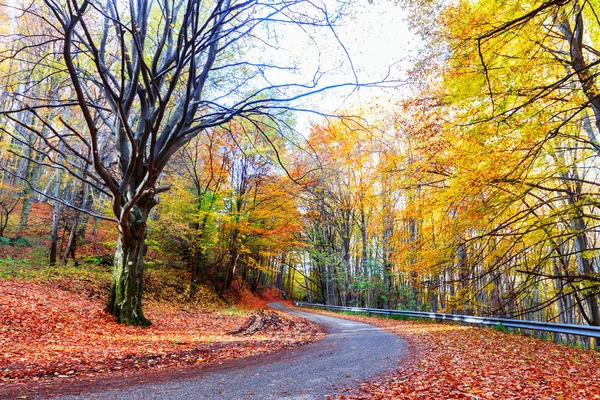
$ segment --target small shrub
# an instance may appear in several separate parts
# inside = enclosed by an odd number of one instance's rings
[[[18,237],[11,241],[14,246],[23,247],[33,247],[33,244],[27,239],[23,237],[19,236]]]
[[[0,244],[5,245],[15,246],[22,247],[33,247],[33,244],[27,239],[21,236],[18,236],[15,238],[0,237]]]
[[[103,255],[95,255],[84,257],[81,261],[81,263],[86,265],[103,266],[109,266],[107,267],[113,266],[114,262],[114,256],[110,254],[105,254]]]

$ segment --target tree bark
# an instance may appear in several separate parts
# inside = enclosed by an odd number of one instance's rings
[[[51,266],[55,265],[57,260],[58,246],[58,227],[60,212],[60,207],[58,201],[54,200],[53,212],[51,238],[51,242],[49,258],[49,262]],[[56,182],[55,180],[54,196],[57,197],[60,195],[60,190],[61,170],[57,168],[55,176]]]
[[[119,230],[109,296],[105,311],[113,315],[120,322],[125,324],[145,327],[151,324],[149,320],[145,318],[142,309],[143,275],[143,261],[145,250],[144,240],[146,235],[146,221],[149,211],[136,210],[132,214],[136,218],[131,218],[126,222],[130,225],[128,231],[131,235],[124,235],[123,230]]]

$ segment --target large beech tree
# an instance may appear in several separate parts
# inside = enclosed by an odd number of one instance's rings
[[[148,215],[158,201],[157,195],[169,188],[160,184],[161,174],[174,153],[193,138],[208,129],[237,119],[270,121],[273,129],[280,127],[278,116],[287,113],[292,100],[323,89],[318,82],[320,73],[307,83],[271,84],[284,71],[292,72],[293,66],[265,60],[265,49],[280,46],[275,30],[283,27],[289,35],[291,28],[310,36],[317,28],[334,35],[326,9],[304,0],[281,1],[276,0],[44,0],[28,4],[13,14],[24,15],[38,27],[35,33],[17,32],[12,39],[13,47],[3,53],[3,59],[18,64],[23,84],[8,89],[13,104],[1,113],[14,128],[24,129],[43,138],[44,163],[66,171],[109,197],[118,232],[113,273],[106,310],[126,325],[150,325],[142,310],[142,293],[144,245]],[[61,80],[68,89],[41,94],[36,91],[37,83],[30,79],[34,70],[39,81],[50,79]],[[37,57],[22,56],[35,51]]]

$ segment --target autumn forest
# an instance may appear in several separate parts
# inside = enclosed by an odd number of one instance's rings
[[[418,41],[400,78],[392,72],[373,80],[362,79],[335,27],[352,21],[353,3],[303,1],[89,0],[34,0],[1,6],[0,77],[0,278],[12,280],[51,274],[84,277],[108,314],[121,324],[146,327],[162,321],[155,309],[147,316],[145,304],[154,301],[158,291],[179,301],[230,304],[268,289],[281,298],[331,305],[435,312],[596,326],[600,324],[600,5],[595,1],[399,1],[393,6]],[[327,80],[327,67],[320,65],[302,75],[302,61],[279,57],[284,48],[305,41],[308,56],[324,42],[338,50],[318,53],[327,64],[327,54],[342,54],[338,67],[354,71],[343,83]],[[378,93],[331,109],[328,99],[309,107],[304,101],[341,89]]]

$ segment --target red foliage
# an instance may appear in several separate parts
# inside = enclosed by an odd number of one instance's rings
[[[428,322],[401,321],[352,316],[347,318],[358,320],[383,327],[396,333],[408,342],[411,354],[400,369],[388,375],[348,390],[340,399],[554,399],[600,399],[600,354],[592,350],[578,349],[553,342],[526,336],[486,329]]]
[[[53,206],[52,202],[42,202],[34,201],[31,205],[27,226],[24,231],[18,231],[13,227],[10,237],[23,236],[34,241],[35,247],[11,246],[0,246],[0,257],[4,258],[23,259],[29,258],[31,252],[35,251],[38,246],[49,248],[52,225]],[[76,254],[77,258],[89,256],[113,254],[114,250],[114,242],[117,236],[117,228],[115,223],[103,220],[88,217],[85,232],[85,238],[79,238],[76,247]],[[73,210],[65,209],[59,223],[59,238],[61,245],[60,252],[64,250],[70,231],[64,227],[70,228],[74,214]],[[20,214],[22,205],[19,205],[13,214]],[[87,217],[82,215],[81,218]]]
[[[86,299],[75,293],[24,282],[0,281],[0,386],[18,382],[26,382],[60,378],[91,376],[111,371],[190,365],[252,355],[269,353],[296,346],[318,339],[322,334],[317,327],[301,319],[273,312],[227,314],[222,311],[202,311],[148,304],[147,315],[154,324],[148,328],[128,327],[116,323],[112,317],[102,311],[103,302]],[[254,323],[252,330],[244,328]]]

